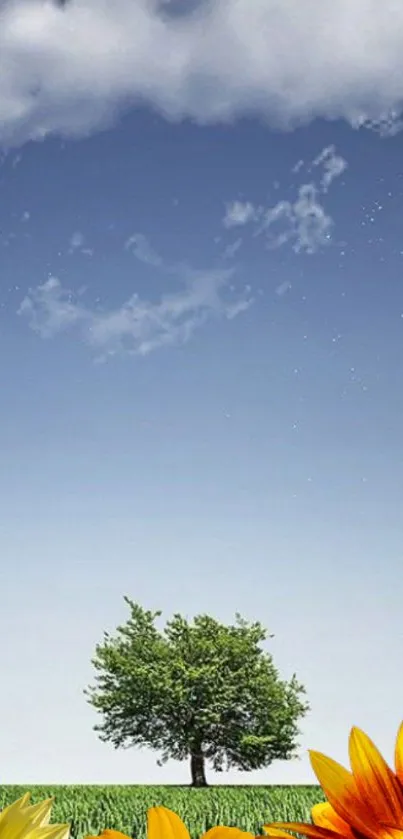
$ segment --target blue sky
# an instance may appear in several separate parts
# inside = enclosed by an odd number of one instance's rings
[[[43,0],[8,0],[0,10],[0,322],[1,326],[0,501],[2,684],[2,758],[6,783],[188,783],[188,764],[156,765],[158,752],[113,750],[91,730],[98,719],[81,693],[95,676],[90,660],[104,630],[111,632],[128,617],[123,594],[164,615],[208,613],[230,623],[237,611],[250,620],[260,620],[275,637],[266,644],[283,678],[295,674],[305,684],[312,709],[301,725],[300,760],[277,764],[255,773],[207,774],[216,783],[313,783],[307,748],[323,751],[345,764],[349,729],[355,724],[365,729],[389,758],[401,718],[403,477],[401,364],[403,343],[402,100],[403,13],[389,5],[337,0],[326,14],[315,0],[308,6],[320,36],[313,41],[309,18],[290,0],[281,9],[253,0],[193,4],[189,14],[180,2],[70,0],[64,9]]]

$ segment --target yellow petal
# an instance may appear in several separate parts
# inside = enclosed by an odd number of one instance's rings
[[[18,807],[22,807],[27,806],[31,796],[31,792],[26,792],[22,797],[14,802],[14,804],[20,806]]]
[[[27,805],[7,808],[7,812],[3,811],[3,818],[0,822],[0,831],[7,835],[7,839],[23,839],[33,832],[37,828],[42,830],[49,824],[50,816],[53,799],[48,800],[31,806]]]
[[[349,750],[351,766],[360,796],[377,821],[396,828],[403,827],[403,795],[400,789],[397,779],[370,738],[361,730],[355,727],[351,730],[349,742]]]
[[[43,827],[37,827],[32,830],[26,832],[26,836],[30,839],[69,839],[70,828],[70,824],[57,824]]]
[[[395,751],[395,768],[397,777],[401,784],[403,784],[403,721],[399,728],[396,740]]]
[[[68,839],[70,830],[70,825],[67,824],[63,825],[58,824],[49,826],[32,828],[28,825],[20,825],[16,822],[7,827],[7,831],[6,833],[7,839]]]
[[[356,782],[352,774],[335,761],[318,752],[310,751],[309,753],[312,766],[325,795],[335,812],[348,824],[353,828],[371,839],[386,839],[387,830],[376,823],[365,805],[360,799]]]
[[[189,832],[180,818],[177,814],[165,807],[153,807],[148,810],[147,819],[148,828],[147,831],[147,839],[190,839]]]
[[[349,839],[355,839],[354,835],[349,825],[339,816],[328,802],[324,802],[314,806],[311,811],[311,817],[314,825],[336,832]]]
[[[30,793],[26,792],[22,797],[11,804],[5,807],[0,813],[0,826],[3,822],[8,821],[9,817],[13,817],[17,814],[20,814],[22,809],[26,807],[30,797]]]
[[[51,815],[51,810],[54,803],[54,798],[50,798],[34,805],[26,806],[24,809],[24,818],[34,827],[40,827],[47,826],[49,823]]]
[[[283,823],[279,822],[277,823],[264,825],[263,829],[269,836],[273,836],[276,839],[295,839],[285,832],[284,828],[301,834],[311,839],[339,839],[339,834],[333,831],[314,825],[296,822],[294,823]]]

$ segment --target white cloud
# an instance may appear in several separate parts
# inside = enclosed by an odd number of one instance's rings
[[[301,185],[298,191],[298,195],[294,203],[287,200],[280,200],[275,206],[265,209],[259,208],[255,215],[251,211],[249,221],[261,218],[259,224],[255,225],[253,236],[256,237],[264,234],[267,246],[271,249],[277,249],[290,242],[295,253],[304,252],[311,254],[316,252],[320,247],[329,243],[333,224],[332,218],[326,212],[319,200],[318,190],[313,183]],[[224,256],[228,255],[224,250]]]
[[[348,165],[345,159],[337,153],[335,147],[331,145],[323,149],[307,168],[322,167],[323,172],[318,186],[313,182],[303,184],[299,187],[296,201],[280,200],[271,208],[256,207],[251,201],[243,202],[235,201],[226,205],[226,215],[223,222],[226,227],[250,224],[254,225],[253,237],[265,234],[267,246],[272,249],[291,243],[295,252],[315,253],[320,247],[330,242],[333,220],[320,202],[320,193],[327,193],[332,182],[344,172]],[[291,169],[294,174],[298,173],[305,164],[301,160]]]
[[[176,292],[162,295],[158,302],[143,300],[136,294],[115,310],[108,311],[88,307],[71,291],[64,289],[57,278],[51,277],[43,284],[30,291],[19,308],[19,314],[27,319],[29,326],[44,338],[50,338],[61,332],[74,329],[79,331],[80,336],[103,358],[121,352],[143,356],[160,347],[185,343],[197,328],[201,326],[211,317],[231,319],[249,307],[253,302],[249,286],[239,295],[227,285],[234,272],[230,269],[222,270],[196,271],[188,268],[176,269],[182,288]]]
[[[285,280],[277,286],[275,290],[276,294],[280,297],[284,296],[292,287],[291,281]]]
[[[84,241],[84,237],[82,233],[78,231],[77,231],[72,234],[72,235],[70,239],[70,247],[71,251],[77,250],[78,249],[82,247]]]
[[[135,233],[126,241],[125,248],[130,250],[135,256],[139,260],[149,265],[157,267],[162,266],[162,259],[153,249],[145,236],[141,233]]]
[[[71,292],[63,290],[58,279],[51,276],[44,284],[39,286],[27,295],[21,303],[18,313],[28,318],[31,328],[45,338],[50,338],[58,333],[78,324],[79,322],[84,323],[87,318],[87,313],[75,300],[74,296]]]
[[[322,151],[313,162],[313,166],[323,165],[325,171],[322,177],[321,182],[322,190],[326,192],[334,179],[342,174],[347,169],[347,161],[342,157],[336,153],[335,147],[332,145],[323,149]]]
[[[354,126],[368,125],[389,134],[399,129],[403,98],[403,5],[393,0],[333,0],[332,4],[317,0],[221,0],[192,2],[151,0],[69,0],[62,4],[46,0],[2,0],[0,7],[0,142],[16,145],[54,133],[69,136],[82,135],[114,122],[119,114],[137,103],[149,103],[168,118],[179,119],[187,116],[200,121],[224,121],[240,115],[262,114],[271,124],[282,127],[319,117],[346,120]]]
[[[248,297],[250,296],[245,296],[244,298],[237,301],[229,305],[227,309],[226,315],[229,320],[233,319],[239,314],[249,309],[253,302],[254,302],[254,298]],[[248,295],[250,290],[249,286],[245,290]]]
[[[322,245],[326,245],[330,240],[333,221],[319,202],[316,187],[312,184],[304,184],[299,189],[297,198],[295,202],[281,201],[274,207],[266,211],[263,223],[257,233],[265,232],[267,239],[267,243],[270,248],[277,248],[288,242],[292,242],[294,251],[298,253],[302,251],[311,254],[316,252]]]
[[[224,250],[222,256],[225,260],[229,259],[233,259],[235,255],[238,251],[242,245],[243,239],[239,236],[234,242],[227,245]]]
[[[71,254],[78,252],[89,256],[93,256],[93,249],[86,247],[84,243],[85,241],[84,235],[79,231],[75,231],[70,238],[69,248],[68,253]]]
[[[257,208],[250,202],[233,201],[228,203],[226,206],[226,211],[223,220],[223,224],[227,229],[238,226],[242,226],[252,221],[256,221],[259,216],[259,208]]]

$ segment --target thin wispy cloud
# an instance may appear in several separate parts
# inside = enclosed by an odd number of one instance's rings
[[[285,280],[276,287],[275,291],[277,296],[281,297],[285,295],[292,287],[291,283],[287,280]]]
[[[227,204],[223,224],[225,228],[229,229],[233,227],[242,226],[252,221],[257,221],[263,209],[255,207],[250,201],[244,202],[236,200]]]
[[[115,0],[111,3],[88,0],[61,3],[39,0],[3,0],[0,12],[0,143],[16,145],[51,134],[81,136],[115,122],[119,115],[140,102],[149,104],[169,119],[191,118],[203,122],[219,122],[244,115],[261,114],[271,125],[286,127],[318,118],[345,120],[354,127],[368,126],[386,135],[400,130],[403,98],[403,7],[392,0],[335,0],[329,5],[317,0],[283,0],[281,5],[259,0],[201,0],[197,3]]]
[[[93,249],[86,246],[85,241],[85,237],[81,231],[75,231],[70,238],[68,253],[71,254],[77,253],[81,253],[88,256],[93,256]]]
[[[296,253],[304,252],[311,255],[330,242],[334,222],[321,201],[321,195],[327,193],[333,181],[347,169],[347,161],[336,152],[335,146],[328,146],[321,151],[308,167],[308,170],[323,168],[317,185],[314,181],[299,186],[295,201],[281,200],[271,207],[256,206],[251,202],[227,202],[224,217],[222,223],[227,229],[236,226],[251,227],[253,237],[264,236],[266,246],[270,249],[277,249],[289,243]],[[291,170],[295,174],[305,167],[301,160]]]
[[[333,221],[319,201],[317,190],[313,184],[305,184],[298,189],[298,196],[295,202],[281,201],[274,207],[266,211],[263,222],[255,235],[265,234],[266,245],[270,248],[277,248],[289,242],[296,253],[305,252],[312,255],[321,247],[329,242],[333,225]]]
[[[73,251],[78,249],[82,247],[84,242],[84,237],[82,233],[78,231],[77,231],[72,234],[72,235],[70,239],[70,250]]]
[[[30,290],[22,302],[18,313],[27,320],[29,326],[43,338],[50,338],[67,331],[75,331],[102,359],[120,352],[143,356],[161,347],[186,343],[195,331],[211,318],[232,319],[249,308],[253,301],[249,285],[240,294],[228,285],[234,274],[233,269],[200,271],[185,267],[176,271],[182,285],[179,291],[165,294],[156,302],[141,298],[135,293],[117,309],[107,310],[85,305],[82,298],[62,286],[59,279],[52,276],[44,283]]]
[[[154,250],[143,233],[135,233],[129,237],[125,244],[125,249],[128,250],[140,261],[151,266],[160,267],[164,264],[161,258]]]
[[[241,247],[243,243],[243,239],[239,236],[234,242],[227,245],[224,249],[222,256],[223,260],[228,260],[233,259]]]
[[[314,167],[322,165],[325,170],[321,179],[321,186],[323,191],[326,192],[334,179],[340,176],[347,169],[347,161],[340,155],[336,153],[335,147],[332,145],[323,149],[322,151],[313,162]]]

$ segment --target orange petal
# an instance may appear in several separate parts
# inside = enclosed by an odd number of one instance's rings
[[[403,784],[403,721],[399,728],[396,740],[395,751],[395,766],[396,774],[400,783]]]
[[[275,823],[275,825],[268,824],[263,826],[263,830],[265,830],[267,834],[275,839],[296,839],[291,834],[281,829],[277,829],[278,825],[289,828],[293,831],[304,835],[310,839],[341,839],[340,834],[323,828],[308,824],[300,823]],[[387,836],[387,839],[402,839],[402,831],[389,828],[387,834],[381,829],[379,831],[379,836]],[[259,839],[259,837],[254,838]]]
[[[148,828],[147,831],[147,839],[190,839],[189,832],[180,818],[176,813],[164,807],[153,807],[148,810],[147,819]]]
[[[127,835],[113,829],[104,829],[99,835],[98,837],[87,837],[87,839],[130,839],[132,838],[127,836]]]
[[[328,802],[324,802],[314,806],[311,811],[311,817],[314,825],[334,831],[349,839],[355,839],[354,835],[349,825],[339,816]]]
[[[269,836],[273,836],[277,839],[295,839],[288,834],[282,828],[296,832],[308,837],[308,839],[339,839],[339,834],[335,832],[318,826],[305,823],[286,823],[276,822],[276,823],[264,825],[263,829]]]
[[[255,839],[255,835],[251,833],[243,831],[237,828],[233,827],[217,826],[210,829],[203,835],[202,839]]]
[[[295,839],[292,834],[288,833],[284,830],[278,829],[269,825],[264,825],[262,829],[271,837],[273,837],[276,839]]]
[[[325,795],[335,812],[348,824],[353,828],[371,839],[381,839],[387,835],[387,830],[376,823],[365,805],[360,799],[356,782],[352,774],[335,761],[318,752],[310,751],[309,753],[312,766]]]
[[[403,827],[403,794],[395,776],[370,738],[360,729],[353,727],[350,734],[349,743],[349,750],[351,766],[360,796],[362,800],[370,810],[377,821],[396,828]]]

